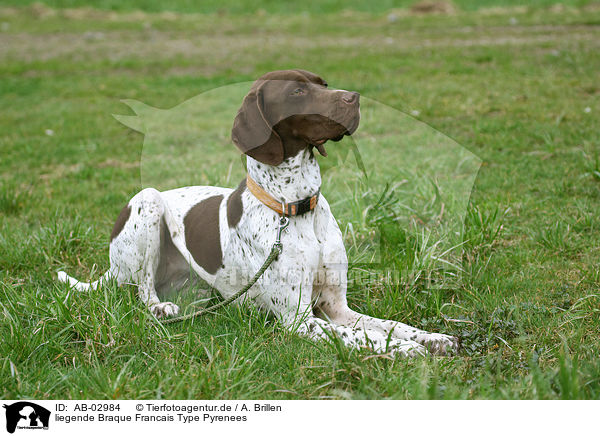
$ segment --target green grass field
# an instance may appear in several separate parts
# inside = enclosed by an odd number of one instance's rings
[[[155,0],[101,1],[92,9],[79,0],[53,0],[43,4],[5,0],[0,3],[0,397],[48,399],[68,398],[349,399],[600,399],[600,131],[598,122],[600,111],[600,4],[586,1],[536,1],[526,8],[511,0],[458,1],[441,13],[411,12],[412,1],[358,2],[304,2],[301,10],[269,0],[251,2],[173,1],[168,11]],[[108,268],[108,237],[120,209],[145,182],[140,175],[144,136],[120,124],[111,114],[134,114],[120,100],[134,99],[164,110],[218,87],[253,80],[268,70],[301,67],[322,74],[332,86],[359,91],[362,96],[416,117],[482,160],[459,234],[463,243],[452,279],[436,287],[422,279],[438,272],[439,246],[426,233],[441,214],[435,202],[436,190],[425,182],[405,185],[389,203],[414,200],[412,214],[378,215],[379,191],[361,185],[358,196],[345,200],[333,177],[324,176],[326,194],[338,199],[335,210],[345,234],[353,273],[361,272],[361,252],[374,230],[383,230],[383,268],[402,271],[399,283],[379,279],[350,285],[349,302],[357,310],[462,337],[463,351],[453,357],[394,360],[362,350],[350,351],[333,344],[310,342],[280,328],[276,321],[250,307],[230,307],[193,322],[164,327],[138,301],[134,288],[109,286],[89,294],[76,294],[53,280],[59,268],[88,281]],[[220,159],[218,146],[209,159],[196,161],[181,178],[189,183],[237,185],[240,167],[231,174],[228,159]],[[385,128],[367,138],[372,145],[363,157],[377,160],[378,147],[393,147]],[[233,154],[226,129],[216,126],[213,143]],[[162,177],[159,158],[153,180],[179,183]],[[403,146],[418,145],[424,136],[412,135]],[[410,180],[412,160],[406,159],[404,175]],[[195,305],[192,290],[179,300]],[[227,126],[233,121],[223,114],[217,121]],[[350,147],[348,138],[337,147]]]

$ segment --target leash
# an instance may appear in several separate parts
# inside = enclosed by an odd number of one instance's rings
[[[276,260],[283,250],[283,246],[281,242],[281,234],[289,226],[289,218],[282,214],[279,225],[275,242],[272,247],[269,255],[261,267],[248,283],[248,284],[238,291],[235,294],[221,302],[209,307],[201,309],[193,313],[178,317],[166,319],[159,321],[163,324],[171,324],[198,317],[205,314],[226,306],[247,292],[264,273],[269,266]]]

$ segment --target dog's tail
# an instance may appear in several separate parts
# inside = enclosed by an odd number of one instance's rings
[[[110,272],[108,271],[98,280],[94,282],[90,283],[81,282],[78,280],[68,275],[63,271],[59,271],[57,275],[60,282],[68,283],[72,287],[79,291],[83,291],[96,290],[100,286],[107,282],[110,278]]]

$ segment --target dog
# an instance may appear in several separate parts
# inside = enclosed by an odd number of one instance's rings
[[[232,132],[233,143],[246,155],[247,176],[236,189],[204,186],[192,186],[161,192],[148,187],[133,197],[119,214],[110,237],[110,268],[100,280],[92,283],[82,283],[63,272],[58,273],[58,279],[81,291],[95,289],[111,277],[119,284],[136,284],[141,299],[157,318],[178,315],[179,307],[158,297],[180,288],[193,276],[205,280],[227,299],[248,281],[248,276],[239,280],[242,271],[254,273],[260,268],[269,254],[279,228],[281,216],[289,218],[289,226],[281,237],[283,252],[244,297],[262,309],[272,312],[284,327],[314,340],[330,340],[335,336],[350,348],[368,347],[379,353],[401,356],[448,353],[457,349],[458,341],[452,336],[424,331],[396,321],[379,319],[349,309],[346,296],[348,263],[341,232],[326,200],[320,192],[321,180],[320,170],[314,151],[326,157],[325,142],[339,140],[357,130],[360,119],[360,96],[357,92],[329,89],[327,83],[316,74],[302,70],[286,70],[267,73],[258,79],[245,97],[234,121]]]

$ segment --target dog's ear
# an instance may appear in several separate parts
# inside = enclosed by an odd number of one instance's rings
[[[283,144],[280,137],[273,129],[265,117],[263,95],[263,88],[266,81],[255,85],[245,97],[234,121],[232,132],[232,139],[234,143],[242,152],[263,163],[275,166],[280,164],[283,160],[284,155]]]

